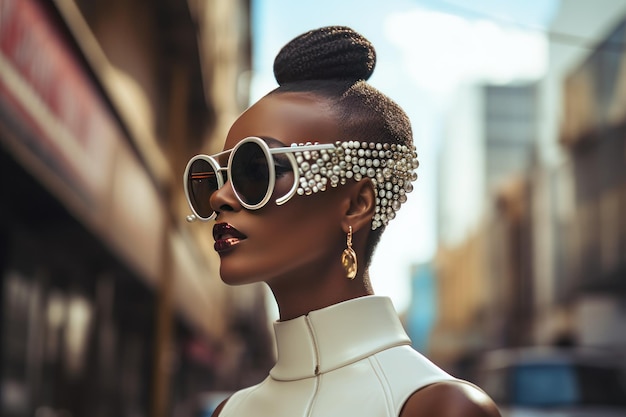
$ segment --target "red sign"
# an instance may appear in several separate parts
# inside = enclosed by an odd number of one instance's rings
[[[106,193],[110,176],[113,152],[122,137],[121,132],[93,82],[50,13],[40,2],[33,0],[0,0],[0,117],[5,118],[5,123],[19,132],[20,141],[71,188],[89,206],[97,206]]]

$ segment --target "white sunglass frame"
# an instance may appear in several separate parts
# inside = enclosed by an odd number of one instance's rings
[[[321,144],[303,145],[293,144],[288,147],[279,147],[273,148],[269,146],[267,142],[258,137],[248,137],[241,140],[234,148],[212,155],[200,154],[191,158],[187,164],[184,174],[184,189],[186,198],[189,206],[197,219],[203,221],[209,221],[215,219],[216,215],[215,209],[209,217],[203,217],[199,215],[191,202],[188,185],[189,181],[188,178],[191,167],[195,161],[200,160],[206,161],[216,173],[216,179],[218,186],[216,191],[222,188],[225,184],[223,176],[218,174],[222,171],[227,171],[227,180],[230,184],[237,199],[244,208],[251,210],[256,210],[265,206],[269,201],[274,191],[275,183],[275,166],[273,154],[285,154],[292,167],[293,175],[293,184],[289,191],[284,195],[275,200],[276,205],[280,205],[284,204],[292,198],[296,193],[300,178],[298,162],[293,154],[298,152],[325,150],[333,150],[337,147],[333,144]],[[232,161],[238,149],[242,146],[251,142],[257,144],[261,149],[267,161],[269,178],[266,193],[259,203],[253,204],[246,203],[242,198],[233,184],[232,179]],[[218,157],[229,154],[228,162],[226,167],[219,166]]]

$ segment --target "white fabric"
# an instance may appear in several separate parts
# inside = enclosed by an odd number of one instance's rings
[[[350,416],[369,417],[398,416],[404,403],[413,392],[431,383],[455,379],[410,347],[410,341],[388,297],[368,296],[351,300],[316,311],[289,321],[275,323],[278,359],[267,378],[259,384],[237,392],[228,401],[219,416],[224,417],[343,417]]]

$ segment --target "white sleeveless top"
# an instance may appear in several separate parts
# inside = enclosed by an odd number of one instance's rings
[[[455,379],[410,347],[410,340],[404,330],[390,299],[382,296],[366,296],[337,304],[288,321],[274,323],[277,346],[278,360],[266,379],[259,384],[237,392],[228,400],[219,417],[343,417],[350,416],[369,417],[398,416],[406,400],[417,390],[432,383]]]

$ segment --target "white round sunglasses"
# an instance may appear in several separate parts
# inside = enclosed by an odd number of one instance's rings
[[[334,144],[294,145],[286,147],[271,148],[263,139],[256,137],[249,137],[242,140],[233,148],[211,156],[207,155],[197,155],[190,159],[186,167],[184,175],[184,187],[186,197],[195,219],[206,221],[214,219],[216,214],[210,203],[211,195],[225,184],[224,171],[225,171],[234,191],[236,197],[243,207],[252,210],[260,209],[268,203],[274,191],[277,173],[277,168],[293,172],[293,184],[287,193],[277,198],[274,203],[281,205],[290,200],[296,193],[300,183],[299,164],[293,154],[297,152],[306,152],[326,150],[335,150]],[[283,162],[277,162],[273,156],[277,154],[284,154],[290,166],[285,167]],[[226,167],[221,167],[217,159],[230,153]]]

